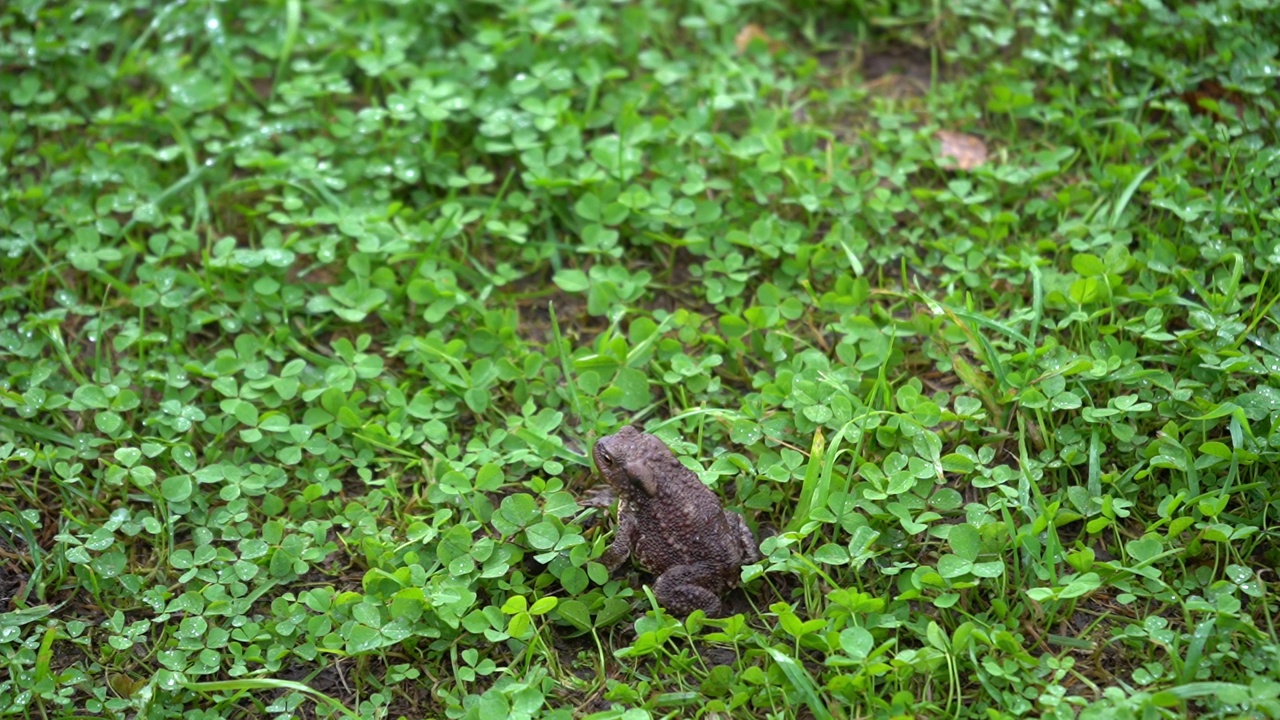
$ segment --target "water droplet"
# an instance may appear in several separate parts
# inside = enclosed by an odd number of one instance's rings
[[[289,264],[292,260],[291,253],[278,248],[268,248],[261,251],[262,258],[269,264],[276,266],[281,266]]]
[[[1237,565],[1229,565],[1225,571],[1228,578],[1233,582],[1239,584],[1246,582],[1253,576],[1253,571],[1249,568]]]

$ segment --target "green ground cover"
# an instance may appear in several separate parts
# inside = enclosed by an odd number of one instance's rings
[[[1083,0],[567,2],[9,1],[0,18],[0,718],[512,717],[985,718],[1280,718],[1280,475],[1280,10],[1269,0]],[[658,609],[636,568],[609,574],[598,560],[613,531],[611,512],[591,505],[590,442],[630,421],[659,434],[766,539],[724,618],[673,619]]]

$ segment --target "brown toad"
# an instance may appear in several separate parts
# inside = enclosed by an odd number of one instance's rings
[[[619,496],[618,526],[614,540],[601,560],[612,571],[630,556],[657,578],[653,589],[660,604],[681,617],[701,608],[708,616],[719,616],[722,609],[721,596],[737,585],[741,566],[761,559],[755,539],[742,516],[724,509],[718,497],[691,471],[679,462],[665,444],[655,436],[628,425],[615,434],[598,439],[592,453],[597,468]]]

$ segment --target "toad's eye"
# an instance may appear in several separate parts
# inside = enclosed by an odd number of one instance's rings
[[[598,448],[597,455],[597,459],[603,466],[612,467],[614,464],[614,460],[608,451],[603,448]]]

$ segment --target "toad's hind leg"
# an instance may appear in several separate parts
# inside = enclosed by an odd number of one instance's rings
[[[698,609],[702,609],[708,617],[717,617],[721,614],[722,604],[718,594],[709,588],[723,586],[721,573],[706,565],[688,564],[671,567],[658,578],[654,585],[654,593],[660,603],[673,614],[683,617]]]

